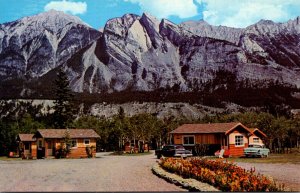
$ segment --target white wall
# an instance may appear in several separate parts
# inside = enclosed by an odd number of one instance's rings
[[[258,137],[254,135],[250,136],[249,140],[249,144],[254,144],[256,143],[254,143],[253,138],[259,138],[259,142],[257,143],[256,144],[263,144],[263,141]]]
[[[243,140],[244,144],[247,143],[248,143],[248,139],[246,134],[244,133],[232,132],[234,133],[229,134],[229,144],[235,144],[235,136],[238,136],[243,135]]]

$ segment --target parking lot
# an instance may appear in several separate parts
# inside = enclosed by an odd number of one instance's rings
[[[87,159],[62,159],[38,160],[0,161],[0,192],[7,191],[186,191],[181,188],[167,182],[152,174],[151,168],[157,159],[152,153],[151,155],[135,156],[106,156],[104,155],[99,158]]]
[[[108,156],[107,153],[99,153],[100,158],[86,159],[56,159],[32,160],[0,161],[0,192],[7,191],[187,191],[179,187],[169,183],[152,174],[151,168],[157,160],[154,154],[133,156]],[[270,176],[280,183],[284,183],[289,190],[300,191],[300,183],[299,179],[300,173],[300,163],[264,163],[236,162],[240,166],[247,169],[255,167],[256,171],[265,175]],[[254,161],[250,159],[248,161]]]

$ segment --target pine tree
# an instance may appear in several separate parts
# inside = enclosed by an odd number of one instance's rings
[[[73,113],[73,107],[72,103],[74,97],[69,86],[69,81],[67,76],[65,72],[61,69],[60,68],[57,74],[57,77],[54,82],[55,86],[55,94],[54,111],[55,109],[54,116],[54,127],[57,128],[67,128],[70,124],[72,121],[74,116]]]

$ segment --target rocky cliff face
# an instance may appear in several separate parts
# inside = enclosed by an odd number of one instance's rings
[[[78,76],[72,77],[73,89],[78,92],[84,92],[119,91],[127,89],[149,91],[161,88],[178,88],[182,91],[191,91],[214,79],[218,71],[223,70],[232,72],[238,81],[250,80],[250,82],[261,82],[265,86],[270,82],[300,86],[298,66],[299,62],[298,45],[299,36],[297,19],[284,24],[278,24],[267,21],[262,21],[245,29],[238,29],[221,26],[211,26],[203,21],[197,22],[187,22],[177,25],[165,19],[160,21],[146,13],[141,16],[127,14],[120,18],[116,18],[108,21],[103,31],[103,35],[94,45],[89,48],[88,53],[92,53],[86,58],[86,52],[77,57],[82,58],[81,63],[75,66],[89,66],[89,72],[84,69],[72,71]],[[68,61],[68,66],[74,66],[74,61]],[[82,72],[89,81],[84,81]]]
[[[17,78],[26,77],[27,79],[41,77],[53,69],[61,65],[62,65],[78,51],[97,39],[101,34],[97,31],[89,27],[78,18],[56,11],[51,10],[51,11],[30,17],[26,17],[13,22],[1,24],[0,29],[0,76],[2,80],[10,78]]]
[[[48,82],[56,68],[64,68],[71,82],[71,87],[75,92],[94,93],[112,92],[128,90],[141,91],[152,91],[160,89],[171,89],[177,91],[200,91],[211,82],[215,83],[211,89],[226,88],[230,82],[222,81],[216,81],[219,72],[226,72],[237,82],[266,87],[271,83],[300,87],[300,53],[299,48],[300,42],[300,29],[299,18],[283,23],[277,23],[263,20],[244,29],[229,28],[224,26],[212,26],[203,21],[191,21],[177,25],[165,19],[159,20],[148,14],[139,15],[127,14],[122,17],[109,20],[106,24],[102,32],[94,30],[75,17],[53,11],[29,17],[13,22],[0,25],[0,73],[2,84],[7,80],[15,78],[20,78],[28,82],[34,80],[43,84]]]

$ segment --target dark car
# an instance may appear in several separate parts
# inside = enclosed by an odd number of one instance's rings
[[[167,157],[186,157],[191,156],[193,155],[191,151],[187,150],[181,145],[167,145],[160,149],[159,149],[155,151],[155,154],[159,160],[162,156]]]

